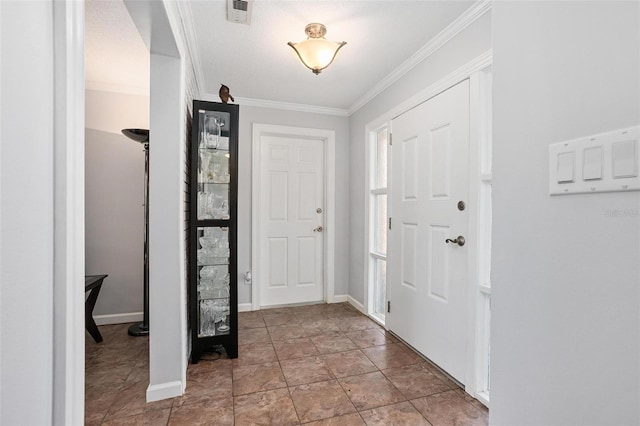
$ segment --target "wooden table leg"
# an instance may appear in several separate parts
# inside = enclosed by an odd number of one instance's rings
[[[99,284],[91,290],[87,299],[85,302],[85,326],[90,335],[91,335],[97,344],[103,341],[103,339],[95,322],[93,318],[93,310],[95,306],[102,284],[102,280],[100,280]]]

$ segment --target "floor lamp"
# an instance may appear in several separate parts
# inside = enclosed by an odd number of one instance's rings
[[[135,324],[129,327],[128,334],[132,336],[145,336],[149,334],[149,249],[148,245],[149,225],[149,207],[148,203],[149,181],[149,129],[123,129],[122,133],[129,138],[135,141],[143,144],[145,156],[145,175],[144,198],[144,214],[145,218],[144,239],[144,305],[143,322]]]

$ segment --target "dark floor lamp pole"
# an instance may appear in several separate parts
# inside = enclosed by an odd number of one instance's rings
[[[128,334],[132,336],[145,336],[149,334],[149,248],[148,244],[149,226],[149,204],[148,200],[149,182],[149,130],[145,129],[125,129],[121,132],[126,136],[135,141],[143,144],[145,155],[145,172],[144,203],[145,226],[144,235],[144,305],[143,322],[135,324],[129,327]]]

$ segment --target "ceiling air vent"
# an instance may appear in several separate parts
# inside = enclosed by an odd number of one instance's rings
[[[251,13],[254,0],[227,0],[227,20],[231,22],[244,24],[249,25],[251,20]]]

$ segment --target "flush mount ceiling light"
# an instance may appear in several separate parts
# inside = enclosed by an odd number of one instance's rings
[[[344,46],[347,42],[335,42],[324,39],[326,32],[326,28],[323,24],[317,23],[310,23],[305,28],[305,32],[308,36],[307,40],[297,43],[290,42],[287,44],[294,49],[302,63],[316,75],[329,66],[333,61],[339,49]]]

